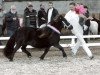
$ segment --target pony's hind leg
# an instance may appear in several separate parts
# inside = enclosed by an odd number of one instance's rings
[[[21,42],[18,42],[15,47],[13,52],[10,58],[9,57],[9,61],[13,61],[14,56],[16,52],[21,46]]]
[[[29,58],[33,57],[32,56],[31,53],[30,53],[26,50],[26,46],[28,45],[22,45],[22,47],[21,48],[24,53],[26,53]]]
[[[55,47],[62,51],[63,57],[67,57],[67,55],[64,50],[64,48],[60,45],[58,44],[53,46]]]
[[[40,60],[43,60],[45,56],[48,52],[50,47],[48,47],[43,51],[45,52],[41,55]]]

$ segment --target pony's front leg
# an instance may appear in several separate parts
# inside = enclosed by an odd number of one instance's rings
[[[45,56],[48,52],[50,47],[48,47],[43,51],[45,52],[41,55],[40,60],[43,60]]]
[[[26,46],[28,45],[22,45],[22,47],[21,48],[24,53],[26,53],[29,58],[33,57],[32,56],[31,53],[30,53],[26,50]]]
[[[63,57],[67,57],[67,54],[65,52],[63,47],[59,44],[53,46],[55,47],[62,51]]]

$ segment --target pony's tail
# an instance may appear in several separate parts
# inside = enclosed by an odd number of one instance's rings
[[[7,43],[5,48],[4,49],[4,53],[5,57],[7,57],[9,59],[13,59],[12,56],[13,51],[14,53],[14,48],[16,36],[16,31],[10,38]]]

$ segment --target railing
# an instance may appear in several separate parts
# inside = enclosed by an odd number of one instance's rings
[[[67,44],[61,44],[62,47],[67,47],[76,45],[75,44],[75,38],[78,38],[75,36],[60,36],[60,39],[71,39],[71,43]],[[84,35],[83,38],[100,38],[100,35]],[[87,43],[88,46],[100,46],[100,43]],[[0,40],[9,40],[10,37],[0,37]],[[2,45],[1,44],[0,49],[3,49],[5,46],[6,45]],[[28,45],[27,48],[33,48],[33,47]],[[67,42],[66,41],[66,43],[67,43]]]
[[[71,39],[71,43],[69,44],[60,44],[64,47],[73,46],[75,45],[75,38],[78,38],[75,36],[62,36],[59,38],[64,39]],[[100,35],[84,35],[83,38],[100,38]],[[85,43],[89,46],[100,46],[100,43]]]

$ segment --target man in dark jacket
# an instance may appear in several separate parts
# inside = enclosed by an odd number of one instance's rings
[[[40,28],[41,25],[46,23],[46,14],[45,9],[43,4],[40,5],[40,10],[38,12],[38,25]]]
[[[37,26],[37,14],[36,10],[33,9],[33,5],[29,5],[28,8],[30,10],[25,11],[24,14],[24,23],[25,27],[32,27],[36,28]]]
[[[5,14],[5,19],[7,30],[7,36],[11,36],[20,26],[20,25],[17,13],[15,5],[12,5],[10,11],[9,12]]]
[[[53,6],[53,3],[51,2],[49,2],[49,9],[47,11],[47,21],[48,23],[52,21],[54,18],[54,16],[55,18],[58,13],[57,8],[56,10]]]

